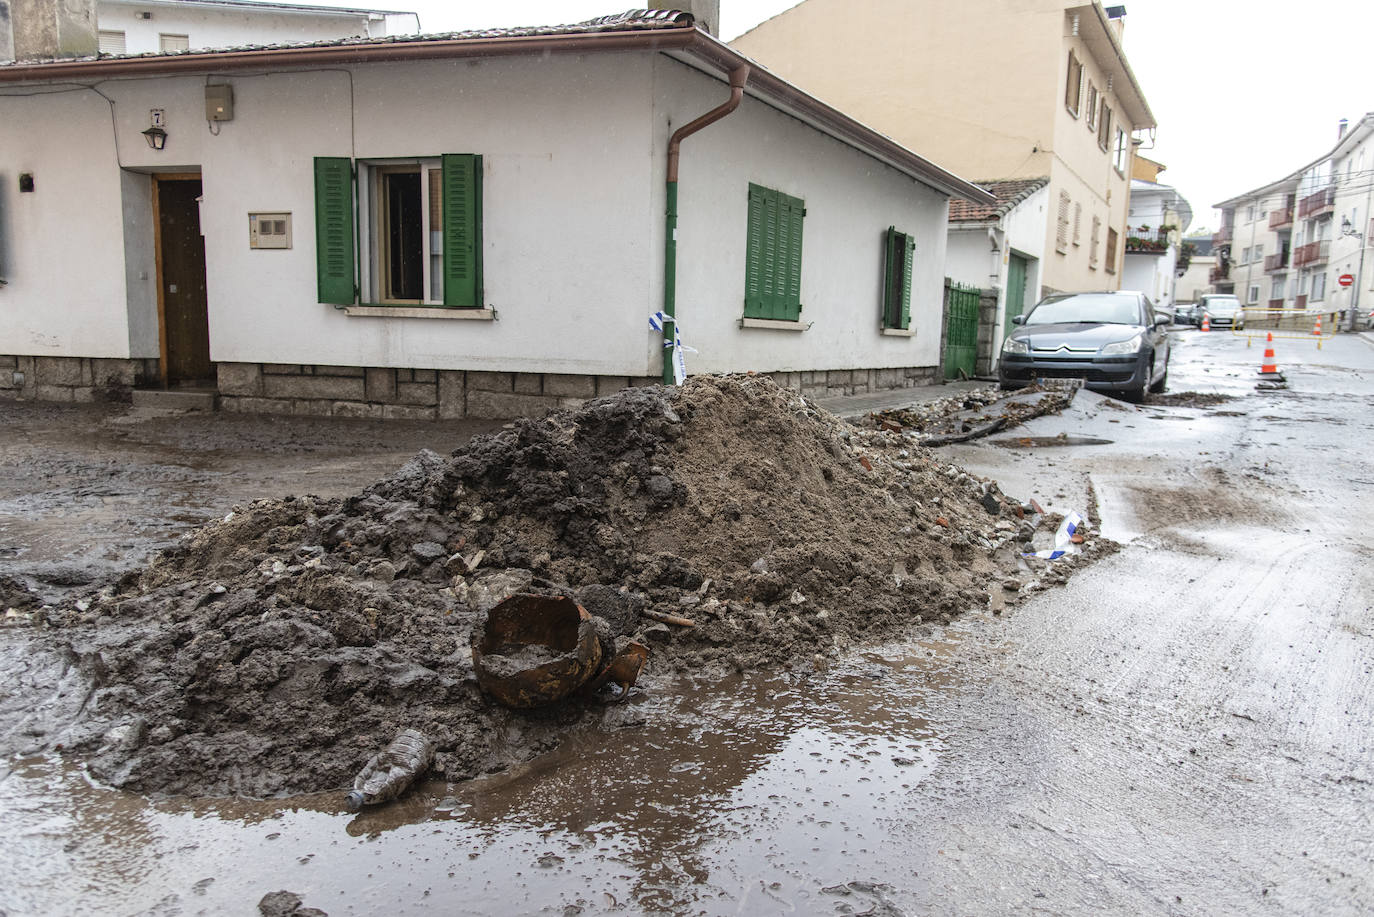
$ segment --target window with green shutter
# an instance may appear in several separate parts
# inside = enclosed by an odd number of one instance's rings
[[[483,301],[481,250],[481,196],[482,156],[473,154],[445,154],[439,157],[359,160],[356,164],[345,158],[316,159],[316,212],[320,302],[346,305],[359,302],[382,305],[482,308]],[[356,225],[358,244],[353,243]]]
[[[908,329],[910,324],[910,307],[911,285],[915,246],[913,239],[908,235],[900,232],[890,226],[885,235],[885,274],[883,291],[882,322],[884,328]]]
[[[801,310],[800,289],[804,202],[800,199],[751,183],[749,189],[744,317],[797,321]]]

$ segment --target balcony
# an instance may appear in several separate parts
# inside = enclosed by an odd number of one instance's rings
[[[1293,266],[1298,267],[1308,265],[1326,263],[1329,257],[1330,240],[1318,240],[1299,247],[1293,252]]]
[[[1288,269],[1290,260],[1290,252],[1286,250],[1281,253],[1265,256],[1264,261],[1264,269],[1265,273]]]
[[[1294,218],[1294,209],[1291,204],[1285,209],[1271,211],[1269,215],[1268,230],[1277,230],[1291,226]]]
[[[1213,248],[1230,244],[1233,236],[1233,226],[1223,226],[1219,231],[1213,234],[1212,239]]]
[[[1215,284],[1220,281],[1229,280],[1230,270],[1230,264],[1229,263],[1210,269],[1209,274],[1209,283]]]
[[[1303,198],[1298,204],[1298,215],[1299,219],[1313,218],[1328,215],[1333,212],[1335,195],[1335,188],[1327,188]]]
[[[1296,297],[1295,304],[1295,309],[1307,309],[1308,294],[1301,294]]]
[[[1162,255],[1168,251],[1170,243],[1169,232],[1160,230],[1152,234],[1128,234],[1125,243],[1125,253],[1130,254],[1155,254]]]
[[[1266,307],[1271,310],[1282,310],[1285,302],[1283,298],[1269,299]]]

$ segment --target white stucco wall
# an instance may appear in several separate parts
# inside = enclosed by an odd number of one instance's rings
[[[393,23],[389,33],[387,17],[370,17],[364,14],[325,11],[295,12],[225,8],[217,9],[161,3],[139,5],[105,2],[97,6],[98,29],[125,32],[126,53],[135,54],[160,51],[160,34],[187,35],[191,48],[220,48],[254,44],[286,43],[414,32],[414,17],[407,16]],[[138,12],[151,12],[152,19],[138,19]]]
[[[43,130],[0,132],[0,178],[7,186],[4,214],[8,286],[0,289],[0,353],[125,357],[157,356],[157,320],[150,195],[152,174],[200,173],[211,360],[231,362],[465,369],[640,376],[660,373],[662,347],[646,320],[662,303],[666,146],[672,130],[722,101],[726,85],[656,54],[630,53],[374,65],[337,70],[214,77],[233,86],[236,116],[211,134],[203,117],[203,75],[112,81],[101,86],[115,108],[88,90],[27,99],[0,88],[0,122],[43,124]],[[937,364],[945,249],[946,196],[754,100],[732,116],[685,142],[682,159],[677,299],[693,372],[893,367]],[[485,305],[496,310],[498,321],[352,316],[317,301],[313,161],[317,155],[374,159],[448,153],[482,153]],[[751,180],[806,199],[803,272],[804,333],[742,330],[747,188]],[[917,245],[912,302],[913,337],[883,336],[879,329],[883,231],[891,224],[913,235]],[[290,250],[250,250],[246,215],[256,210],[291,213],[294,245]],[[166,113],[167,149],[151,151],[141,134],[154,107]],[[37,193],[11,193],[19,171],[35,172]]]
[[[939,360],[948,197],[748,96],[735,113],[689,138],[683,143],[679,187],[677,310],[685,343],[700,352],[688,355],[688,372],[803,370],[932,366]],[[748,184],[752,182],[804,199],[801,324],[811,326],[803,332],[739,328],[744,302]],[[663,162],[670,131],[726,100],[727,85],[662,56],[655,65],[654,162]],[[884,237],[889,225],[912,236],[916,242],[911,301],[912,337],[885,336],[880,329]],[[666,196],[661,181],[655,181],[652,213],[662,214]],[[661,300],[661,275],[654,275],[654,294]],[[663,240],[662,220],[656,221],[656,245]]]

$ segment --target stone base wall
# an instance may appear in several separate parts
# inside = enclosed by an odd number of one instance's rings
[[[656,384],[658,378],[503,372],[378,368],[288,364],[216,363],[220,408],[227,412],[422,420],[474,418],[493,419],[540,415],[552,409],[575,407],[588,400],[630,387]],[[0,398],[72,402],[129,401],[133,387],[159,384],[157,361],[15,356],[0,356]],[[919,367],[767,373],[780,385],[816,398],[869,393],[938,383],[938,367]]]
[[[0,399],[66,402],[88,402],[99,401],[130,402],[133,388],[155,382],[160,378],[157,359],[123,359],[0,355]]]
[[[1001,341],[995,339],[996,324],[998,319],[997,311],[999,292],[998,287],[980,290],[979,317],[975,374],[986,377],[993,373],[999,352]]]

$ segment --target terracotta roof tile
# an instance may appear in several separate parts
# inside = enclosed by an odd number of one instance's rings
[[[996,197],[996,204],[981,204],[955,198],[950,200],[949,223],[989,222],[995,221],[1009,212],[1017,205],[1048,184],[1049,178],[973,182]]]

